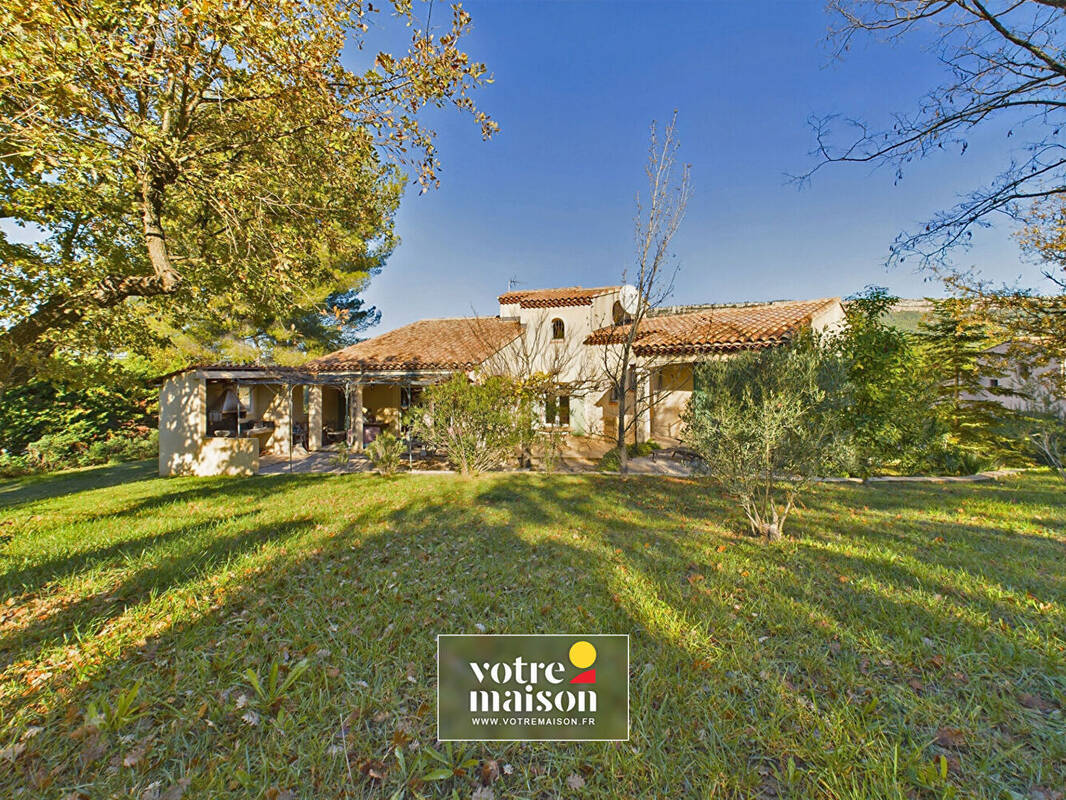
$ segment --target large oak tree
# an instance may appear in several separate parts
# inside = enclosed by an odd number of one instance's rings
[[[496,126],[469,98],[470,90],[487,81],[487,72],[459,47],[471,17],[457,4],[435,36],[427,20],[433,5],[394,0],[385,10],[357,0],[199,0],[189,3],[143,0],[11,0],[0,7],[0,218],[31,228],[30,243],[0,236],[0,383],[32,370],[56,351],[114,351],[150,339],[169,341],[227,325],[266,329],[322,307],[329,295],[359,286],[393,245],[392,216],[404,184],[401,167],[412,166],[424,188],[436,182],[437,162],[433,133],[419,119],[424,107],[452,105],[472,114],[487,138]],[[398,55],[368,49],[370,30],[405,27],[406,50]]]

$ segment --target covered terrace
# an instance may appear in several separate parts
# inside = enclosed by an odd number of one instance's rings
[[[312,452],[334,449],[341,444],[358,454],[385,429],[403,437],[402,413],[418,399],[423,387],[446,378],[448,372],[357,371],[329,372],[273,366],[208,365],[190,368],[165,377],[160,397],[160,475],[256,474],[262,460],[269,461],[277,472],[279,462],[289,469]]]

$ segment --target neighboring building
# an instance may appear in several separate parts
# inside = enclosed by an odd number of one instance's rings
[[[984,351],[996,377],[983,377],[982,384],[987,388],[978,395],[966,395],[964,399],[996,402],[1014,411],[1066,412],[1066,401],[1061,394],[1061,387],[1066,386],[1066,364],[1048,355],[1039,342],[1008,341],[998,344]]]
[[[358,451],[384,428],[399,432],[401,412],[417,401],[423,388],[458,372],[524,375],[549,373],[560,386],[558,397],[545,399],[545,424],[562,426],[574,438],[613,438],[617,430],[619,402],[605,376],[626,320],[626,290],[619,286],[507,292],[499,297],[499,316],[419,321],[293,368],[241,365],[197,366],[164,377],[160,398],[160,474],[250,474],[256,472],[261,451],[290,456],[298,444],[315,451],[346,440]],[[817,300],[672,308],[655,311],[642,321],[633,350],[634,360],[625,399],[630,409],[642,410],[632,436],[637,440],[677,441],[681,415],[693,389],[693,364],[739,351],[780,345],[804,329],[822,331],[840,325],[845,314],[838,298]]]

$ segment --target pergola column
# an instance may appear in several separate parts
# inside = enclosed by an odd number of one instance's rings
[[[355,383],[353,387],[352,396],[352,407],[350,412],[350,416],[352,423],[352,434],[353,440],[352,445],[355,452],[363,452],[364,432],[363,393],[363,385],[360,383]]]
[[[323,391],[321,385],[312,385],[309,389],[308,432],[308,450],[317,451],[322,449],[323,441]]]

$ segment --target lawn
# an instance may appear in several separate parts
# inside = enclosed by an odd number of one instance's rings
[[[1066,780],[1066,508],[1062,483],[1041,472],[994,483],[897,487],[823,486],[797,514],[789,541],[769,547],[744,536],[741,519],[717,491],[699,480],[534,475],[381,477],[361,475],[159,480],[145,464],[0,484],[0,797],[268,798],[393,796],[554,798],[675,797],[1060,797]],[[435,741],[435,634],[476,632],[631,633],[631,740],[625,743],[437,745]],[[433,782],[422,778],[470,758],[481,764]]]

